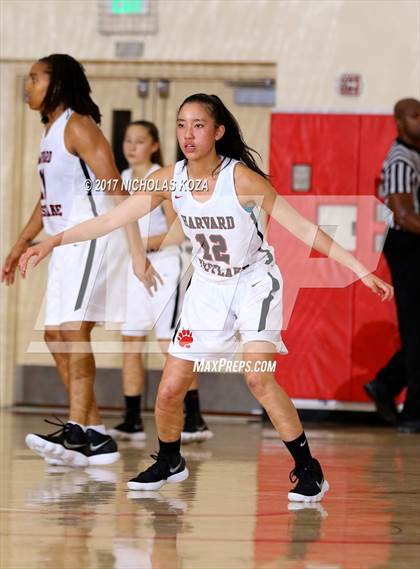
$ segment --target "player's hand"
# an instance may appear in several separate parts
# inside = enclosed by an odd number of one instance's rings
[[[15,279],[16,270],[18,266],[19,259],[24,252],[28,249],[29,245],[28,241],[17,241],[6,258],[3,265],[2,269],[1,278],[1,282],[4,282],[8,287],[14,283]]]
[[[393,298],[394,294],[394,290],[393,286],[392,286],[373,274],[371,273],[361,279],[364,285],[371,289],[372,292],[379,295],[382,301],[389,300]]]
[[[48,239],[34,246],[28,248],[24,254],[20,256],[19,265],[19,269],[22,277],[25,278],[27,273],[28,263],[31,257],[36,257],[33,267],[35,267],[39,264],[41,260],[48,256],[54,247],[54,246],[49,239]]]
[[[132,259],[133,271],[136,276],[144,285],[151,296],[156,292],[159,284],[163,284],[163,280],[159,274],[154,268],[147,257],[138,256]]]

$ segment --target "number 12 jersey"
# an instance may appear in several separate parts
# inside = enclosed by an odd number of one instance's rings
[[[258,265],[270,267],[274,265],[274,255],[272,247],[268,245],[259,226],[258,220],[261,210],[258,205],[247,209],[239,202],[234,183],[234,170],[238,161],[230,158],[223,158],[213,193],[206,201],[198,201],[192,194],[193,183],[188,178],[186,162],[182,160],[175,164],[174,173],[174,190],[172,194],[172,204],[179,217],[185,233],[191,241],[192,247],[193,265],[196,272],[207,278],[214,280],[224,280],[233,278],[245,272],[252,272]],[[205,194],[205,186],[201,185],[203,189],[203,198]]]

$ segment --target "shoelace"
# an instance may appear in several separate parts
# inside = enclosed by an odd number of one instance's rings
[[[295,466],[295,467],[289,474],[289,479],[291,483],[294,483],[301,479],[310,474],[311,469],[311,465],[307,465],[303,465]]]
[[[59,422],[55,422],[44,418],[44,422],[53,425],[61,427],[56,431],[52,433],[51,433],[47,436],[54,436],[62,433],[66,427],[66,423],[63,422],[59,417],[55,416],[53,417]]]
[[[291,483],[293,483],[297,482],[298,478],[296,470],[298,469],[294,468],[289,474],[289,479]]]
[[[168,466],[170,466],[168,461],[167,460],[164,456],[159,456],[158,452],[157,454],[151,454],[150,456],[153,460],[157,461],[153,464],[148,468],[147,468],[145,472],[155,472],[159,474],[163,473],[163,469]]]
[[[158,463],[161,461],[162,464],[162,462],[166,462],[166,461],[161,455],[160,457],[158,453],[154,454],[150,454],[149,456],[154,460],[155,460],[155,463],[150,466],[147,470],[157,470],[163,465]]]

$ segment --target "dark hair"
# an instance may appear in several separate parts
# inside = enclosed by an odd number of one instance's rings
[[[99,108],[90,97],[91,89],[83,67],[79,62],[69,55],[65,54],[52,54],[37,61],[46,64],[47,68],[47,72],[50,76],[50,83],[43,101],[41,111],[42,121],[45,125],[48,121],[48,115],[54,111],[59,105],[64,104],[66,108],[70,108],[82,115],[91,116],[96,123],[100,123],[101,116]]]
[[[163,158],[160,144],[160,140],[159,133],[158,129],[154,123],[144,120],[136,120],[128,123],[125,128],[124,136],[130,126],[141,126],[145,128],[148,132],[154,142],[159,144],[158,149],[152,154],[150,158],[151,162],[163,166]]]
[[[268,175],[263,172],[256,163],[253,153],[257,154],[261,158],[259,154],[245,143],[241,130],[237,121],[218,96],[199,93],[187,97],[180,106],[178,112],[179,113],[183,106],[188,103],[192,103],[196,102],[205,105],[210,115],[214,120],[217,127],[221,125],[225,126],[225,131],[222,137],[216,141],[215,146],[216,152],[222,156],[235,159],[241,161],[252,170],[268,180]],[[213,173],[216,173],[221,164],[219,164]]]

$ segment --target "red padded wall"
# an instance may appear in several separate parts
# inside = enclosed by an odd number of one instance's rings
[[[313,257],[308,258],[308,249],[271,220],[268,231],[269,239],[276,249],[277,260],[283,273],[285,284],[285,330],[282,335],[289,350],[289,356],[279,358],[276,377],[292,397],[357,401],[365,400],[362,386],[386,361],[398,344],[394,304],[383,304],[360,283],[339,288],[330,287],[329,280],[346,279],[345,273],[332,260]],[[271,125],[270,174],[279,195],[298,196],[292,188],[292,164],[310,164],[312,169],[309,200],[293,196],[293,205],[316,223],[316,204],[329,200],[326,196],[343,196],[374,195],[383,159],[395,135],[392,117],[374,115],[273,114]],[[384,224],[376,219],[376,207],[368,198],[360,202],[357,213],[356,234],[356,255],[364,262],[374,259],[374,235],[384,231]],[[314,288],[314,282],[320,282],[321,274],[329,274],[322,288]],[[389,278],[385,263],[381,262],[378,275]]]

